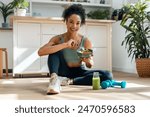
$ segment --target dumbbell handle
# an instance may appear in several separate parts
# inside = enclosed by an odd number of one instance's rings
[[[121,86],[121,88],[125,88],[126,86],[126,82],[124,81],[120,82],[112,81],[112,85],[115,86]]]
[[[118,86],[122,85],[121,84],[120,82],[114,82],[111,84]]]

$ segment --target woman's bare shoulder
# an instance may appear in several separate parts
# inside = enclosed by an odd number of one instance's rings
[[[56,44],[60,43],[62,35],[57,35],[53,37],[52,37],[49,42],[54,42]]]
[[[89,38],[88,37],[84,37],[85,41],[84,44],[85,48],[90,48],[88,49],[92,48],[92,44]]]

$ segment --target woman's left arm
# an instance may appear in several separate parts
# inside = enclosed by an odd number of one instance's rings
[[[91,68],[92,68],[92,67],[94,64],[93,60],[93,56],[88,57],[90,58],[82,58],[82,61],[85,62],[86,66],[86,67]],[[87,49],[92,49],[92,44],[90,40],[86,38],[84,44],[84,48]]]

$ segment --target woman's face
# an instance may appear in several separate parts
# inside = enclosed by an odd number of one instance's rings
[[[66,22],[68,32],[73,33],[77,33],[80,28],[81,24],[81,20],[80,16],[76,14],[73,14],[69,17],[68,18]]]

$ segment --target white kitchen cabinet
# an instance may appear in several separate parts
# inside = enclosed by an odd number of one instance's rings
[[[42,46],[49,42],[50,39],[56,35],[61,34],[65,32],[65,28],[63,23],[61,22],[55,22],[57,23],[53,22],[51,23],[42,23],[41,26],[41,36],[42,34],[41,42],[41,46]],[[47,60],[48,56],[44,56],[40,58],[41,62],[41,65],[40,63],[41,67],[41,70],[39,71],[44,72],[48,72],[49,70],[48,71]]]
[[[42,34],[48,34],[53,35],[60,34],[64,33],[65,29],[64,24],[61,22],[55,22],[57,23],[53,22],[51,23],[43,23],[41,28]]]
[[[94,57],[94,64],[93,69],[101,69],[106,70],[104,69],[111,70],[111,46],[110,42],[111,44],[110,31],[110,24],[104,23],[89,23],[88,25],[87,23],[86,29],[86,33],[87,37],[91,40],[93,46],[94,54],[93,53]]]
[[[48,73],[47,60],[47,56],[45,56],[39,57],[37,53],[38,49],[49,41],[53,36],[64,33],[66,30],[66,26],[62,19],[52,19],[46,18],[48,19],[31,17],[26,17],[22,18],[22,17],[15,16],[13,20],[13,43],[13,64],[13,77],[17,74],[32,73]],[[93,45],[94,55],[94,62],[95,64],[92,69],[110,70],[111,72],[112,68],[112,65],[111,60],[112,62],[111,49],[111,29],[112,21],[102,20],[87,20],[85,25],[83,26],[79,32],[88,37],[91,41]]]
[[[107,34],[107,25],[103,24],[96,24],[95,23],[87,25],[87,37],[92,41],[94,42],[92,43],[94,47],[106,47],[107,45],[107,39],[108,41]]]
[[[30,23],[14,22],[13,39],[13,73],[13,77],[16,74],[34,72],[36,72],[40,70],[40,58],[38,56],[37,51],[40,46],[40,24],[38,23]]]
[[[18,28],[17,30],[18,34],[17,32],[17,38],[19,39],[17,45],[18,47],[25,48],[38,48],[40,45],[40,24],[34,23],[18,23],[17,28]]]
[[[93,55],[94,55],[93,59],[94,61],[94,65],[92,69],[108,70],[112,70],[111,69],[110,66],[111,68],[109,60],[110,58],[108,56],[108,49],[106,48],[102,48],[98,47],[100,48],[96,47],[98,48],[93,48],[94,50]]]

